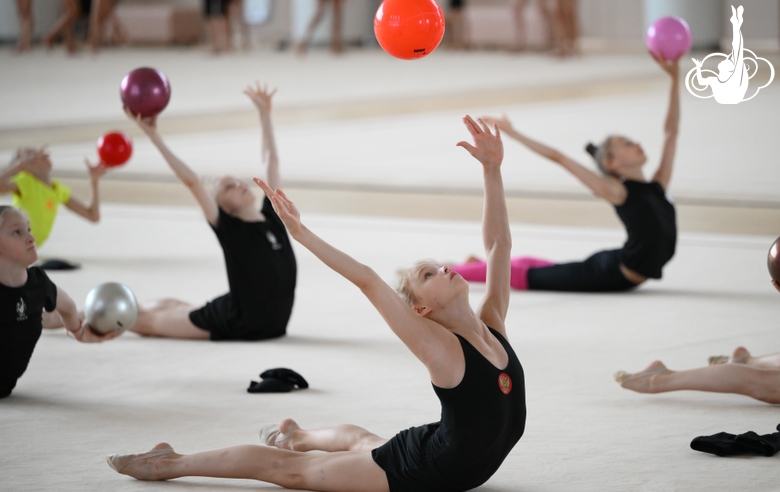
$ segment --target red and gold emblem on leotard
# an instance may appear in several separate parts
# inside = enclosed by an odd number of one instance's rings
[[[511,377],[505,373],[501,373],[498,378],[498,383],[500,391],[506,395],[507,395],[511,392],[513,384]]]

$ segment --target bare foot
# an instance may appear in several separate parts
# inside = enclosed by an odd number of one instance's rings
[[[173,448],[167,443],[160,443],[151,450],[145,453],[139,454],[119,455],[115,454],[107,457],[107,461],[110,467],[120,473],[125,474],[140,480],[164,480],[165,478],[161,473],[161,469],[160,464],[166,460],[176,459],[182,456],[174,452]]]
[[[469,255],[465,261],[465,263],[476,263],[482,261],[480,258],[474,255]]]
[[[747,349],[739,345],[733,352],[728,362],[733,363],[743,364],[747,362],[751,357],[751,355]]]
[[[653,393],[653,383],[656,377],[661,374],[669,374],[672,372],[660,361],[654,361],[646,368],[640,372],[632,374],[624,371],[620,371],[614,374],[614,378],[624,388],[643,393]]]

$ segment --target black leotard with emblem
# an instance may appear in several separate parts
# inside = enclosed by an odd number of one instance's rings
[[[495,330],[489,329],[507,351],[508,363],[506,368],[498,369],[468,342],[458,335],[464,355],[466,367],[463,379],[456,388],[446,389],[433,386],[442,406],[441,421],[401,431],[384,445],[371,451],[374,460],[386,473],[391,492],[452,492],[469,490],[486,482],[497,470],[524,432],[526,416],[524,371],[509,343]]]

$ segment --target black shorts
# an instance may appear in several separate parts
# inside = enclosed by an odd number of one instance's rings
[[[390,492],[453,492],[459,490],[444,477],[433,462],[429,439],[440,426],[440,422],[421,426],[409,428],[400,432],[386,443],[372,451],[372,458],[386,473]]]
[[[624,276],[620,268],[620,249],[597,252],[583,262],[576,262],[529,269],[527,278],[529,290],[541,290],[583,292],[613,292],[629,290],[637,286]]]
[[[254,341],[280,337],[286,335],[286,322],[280,326],[275,326],[265,320],[259,319],[249,320],[240,318],[234,311],[232,297],[229,293],[207,302],[204,306],[189,313],[189,319],[197,327],[209,332],[211,341],[232,340]]]

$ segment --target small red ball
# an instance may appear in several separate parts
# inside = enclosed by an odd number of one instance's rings
[[[408,60],[425,57],[434,51],[442,41],[445,28],[445,22],[443,13],[439,5],[433,0],[384,0],[377,10],[374,20],[374,29],[377,40],[382,48],[389,54],[397,58]]]
[[[97,150],[101,160],[104,164],[110,167],[118,166],[122,165],[128,161],[132,154],[132,141],[129,136],[121,132],[109,132],[99,138],[97,142]]]

